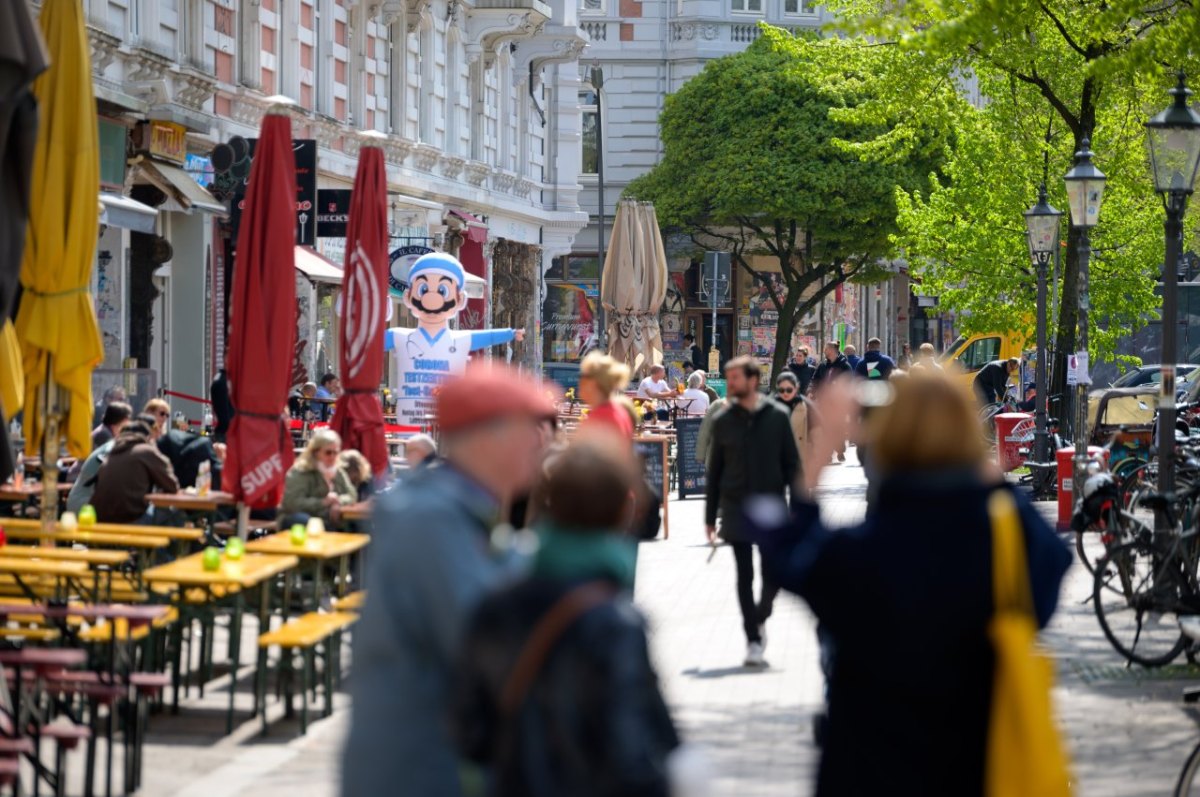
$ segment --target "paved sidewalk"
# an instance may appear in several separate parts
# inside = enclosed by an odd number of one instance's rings
[[[636,600],[650,620],[652,653],[669,701],[687,739],[706,747],[715,768],[714,793],[722,797],[792,797],[810,794],[818,754],[811,742],[811,716],[821,703],[822,686],[813,619],[801,602],[782,594],[768,627],[767,670],[756,672],[743,669],[744,642],[734,588],[735,576],[731,551],[721,547],[713,558],[703,538],[703,500],[672,501],[670,539],[640,546]],[[1153,673],[1125,668],[1101,635],[1089,602],[1090,578],[1081,565],[1074,564],[1064,587],[1060,610],[1044,638],[1059,663],[1058,705],[1079,779],[1077,794],[1088,797],[1169,795],[1178,771],[1200,732],[1178,698],[1183,686],[1200,681],[1200,671],[1180,666]],[[218,739],[225,691],[219,688],[203,701],[192,701],[181,717],[155,717],[147,753],[146,794],[179,796],[332,797],[336,794],[338,760],[348,715],[346,696],[340,694],[333,718],[311,724],[307,737],[296,737],[296,726],[276,723],[267,741],[254,736],[258,726],[245,725],[232,739]],[[832,524],[855,523],[865,511],[863,474],[852,458],[849,464],[828,468],[820,493],[823,515]],[[890,656],[919,655],[919,651],[880,651],[881,667]]]

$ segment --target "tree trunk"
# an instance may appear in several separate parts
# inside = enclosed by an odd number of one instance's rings
[[[1049,396],[1062,396],[1058,403],[1049,407],[1050,416],[1060,418],[1065,434],[1071,415],[1069,411],[1070,403],[1067,394],[1067,357],[1075,351],[1077,338],[1079,287],[1079,233],[1069,226],[1066,245],[1061,262],[1062,281],[1059,308],[1059,321],[1055,336],[1055,351],[1052,378],[1049,388]]]
[[[802,289],[798,286],[792,286],[785,297],[780,311],[774,352],[772,360],[772,381],[780,374],[786,365],[790,354],[791,340],[797,317],[796,309],[800,303]]]

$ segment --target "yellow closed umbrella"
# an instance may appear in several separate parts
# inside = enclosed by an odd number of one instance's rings
[[[31,183],[30,215],[20,274],[22,294],[15,326],[24,362],[26,452],[45,451],[48,493],[52,487],[60,435],[59,422],[64,422],[68,449],[73,456],[84,458],[90,451],[92,369],[102,358],[103,350],[91,296],[88,290],[97,241],[99,217],[99,164],[96,110],[92,86],[89,45],[80,0],[44,0],[39,21],[51,65],[33,84],[40,112]]]

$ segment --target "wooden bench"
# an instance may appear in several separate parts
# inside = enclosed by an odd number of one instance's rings
[[[366,590],[359,590],[337,599],[333,600],[333,607],[336,611],[345,612],[360,613],[366,597]]]
[[[323,645],[324,661],[323,677],[325,697],[322,716],[329,716],[332,712],[333,670],[339,666],[336,657],[337,646],[332,643],[338,634],[356,622],[359,615],[348,612],[319,613],[312,612],[289,621],[277,629],[261,634],[258,639],[258,647],[268,652],[271,647],[281,648],[280,672],[285,678],[285,694],[287,715],[291,717],[293,693],[292,664],[293,653],[301,653],[301,698],[300,731],[302,735],[307,732],[308,714],[308,695],[311,690],[311,682],[316,647]],[[257,704],[261,713],[262,733],[267,734],[265,689],[267,672],[259,672],[257,679]]]

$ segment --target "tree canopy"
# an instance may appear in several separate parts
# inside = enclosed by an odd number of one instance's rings
[[[795,321],[846,280],[880,277],[880,261],[894,254],[898,188],[906,193],[930,190],[930,176],[939,172],[950,143],[951,128],[938,124],[954,117],[949,109],[961,103],[950,80],[929,87],[930,101],[947,110],[918,125],[876,108],[868,118],[843,119],[838,112],[862,106],[880,93],[879,79],[890,72],[887,62],[903,55],[890,48],[868,48],[850,40],[795,37],[780,29],[763,26],[761,36],[746,51],[713,61],[667,100],[660,124],[665,157],[652,171],[630,184],[625,195],[654,202],[662,226],[688,234],[698,247],[730,251],[739,267],[756,274],[750,256],[766,255],[777,261],[784,283],[784,295],[771,294],[780,316],[774,359],[774,373],[785,365]],[[886,140],[892,157],[874,157],[852,150],[852,145]]]

